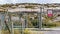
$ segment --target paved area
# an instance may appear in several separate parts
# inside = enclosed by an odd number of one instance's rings
[[[60,34],[60,31],[58,30],[54,31],[31,31],[31,34]]]
[[[45,34],[60,34],[60,31],[58,30],[56,31],[49,31],[43,33]]]
[[[54,28],[42,28],[42,30],[60,30],[60,27],[56,27]]]
[[[40,31],[39,29],[29,28],[27,28],[27,32],[28,31],[32,34],[60,34],[60,28],[44,28],[47,30],[44,30]]]

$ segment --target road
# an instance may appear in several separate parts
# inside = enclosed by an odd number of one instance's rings
[[[45,34],[60,34],[60,30],[55,30],[57,31],[47,31],[43,33]]]
[[[30,33],[33,34],[60,34],[60,28],[50,28],[49,30],[49,28],[46,30],[39,31],[31,30]],[[45,27],[45,29],[46,29],[46,28]],[[51,29],[52,29],[52,30],[51,31]]]
[[[60,34],[60,31],[58,30],[54,31],[32,31],[29,33],[34,34]]]

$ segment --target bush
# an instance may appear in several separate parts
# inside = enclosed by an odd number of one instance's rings
[[[27,29],[26,28],[23,32],[25,33],[23,34],[30,34],[30,31]]]
[[[43,23],[43,27],[49,28],[54,27],[56,27],[56,24],[52,23]]]

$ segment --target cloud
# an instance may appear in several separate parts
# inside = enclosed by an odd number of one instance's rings
[[[16,3],[43,3],[43,0],[15,0]]]
[[[52,3],[60,3],[60,0],[53,0]]]
[[[0,0],[0,4],[4,4],[9,3],[11,2],[7,0]]]
[[[41,2],[42,4],[42,0],[0,0],[0,4],[11,3],[40,3]]]
[[[12,3],[60,3],[60,0],[0,0],[0,4]]]
[[[4,0],[0,0],[0,4],[3,4]]]

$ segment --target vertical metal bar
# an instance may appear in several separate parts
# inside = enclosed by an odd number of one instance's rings
[[[44,12],[44,5],[43,3],[42,12],[43,14]],[[44,31],[44,27],[42,23],[42,25]]]
[[[39,29],[43,28],[42,27],[42,8],[40,8],[40,12],[38,13],[39,25]]]
[[[11,15],[9,13],[9,18],[11,25],[11,34],[14,34],[14,27],[13,29],[14,26],[12,21],[11,20]]]
[[[22,23],[22,34],[24,34],[24,32],[23,32],[25,29],[26,25],[24,24],[26,24],[25,20],[25,16],[24,17],[24,19]],[[25,14],[22,12],[22,15],[25,15]]]
[[[21,19],[22,13],[20,13],[19,16],[19,21],[21,24],[21,28],[20,31],[21,29],[21,34],[23,34],[23,23],[21,23]]]
[[[26,26],[25,25],[25,18],[24,21],[22,24],[22,34],[24,34],[24,32],[23,32]],[[23,16],[24,14],[22,11]],[[26,16],[24,16],[24,17],[25,17]]]
[[[25,12],[25,28],[27,28],[27,17]]]
[[[13,27],[13,22],[11,20],[11,15],[9,14],[8,13],[9,17],[9,23],[11,23],[10,27],[11,26],[10,30],[11,28],[11,34],[14,34]]]
[[[1,15],[1,32],[3,28],[4,30],[5,24],[4,25],[5,16],[2,12]]]
[[[4,16],[5,15],[1,14],[2,15],[1,19],[2,17],[1,21],[2,27],[3,30],[4,24]]]
[[[40,16],[41,20],[40,18],[41,22],[41,29],[42,27],[42,7],[41,10],[41,14],[40,12],[41,18]]]
[[[2,28],[1,27],[1,19],[0,22],[0,34],[1,34],[2,29],[1,31]],[[0,14],[0,16],[1,16],[1,15]]]
[[[1,34],[2,30],[2,22],[0,22],[1,23],[0,34]],[[1,17],[1,13],[0,12],[0,17]],[[0,19],[1,21],[1,18]]]
[[[13,22],[11,22],[12,24],[12,33],[10,34],[14,34]]]

